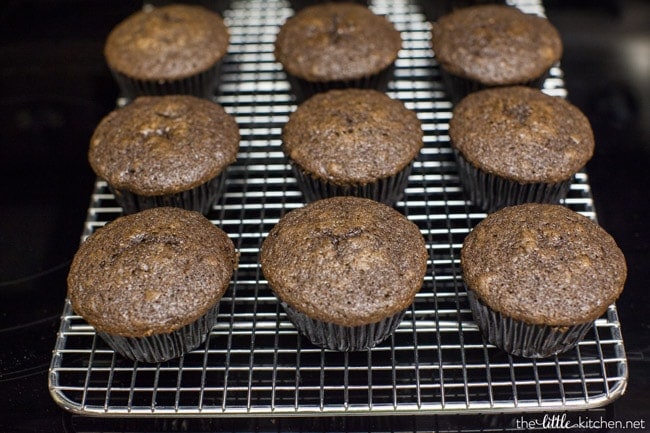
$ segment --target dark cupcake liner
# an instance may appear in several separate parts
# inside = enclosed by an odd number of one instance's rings
[[[219,301],[207,313],[195,321],[171,333],[159,334],[143,337],[128,337],[99,332],[97,333],[114,351],[127,358],[138,361],[152,363],[163,362],[180,356],[194,349],[203,343],[216,322],[219,308]]]
[[[140,96],[159,96],[179,94],[190,95],[203,98],[208,98],[212,97],[218,85],[222,62],[220,61],[204,72],[183,79],[175,80],[141,80],[133,78],[118,71],[111,69],[112,74],[120,89],[123,97],[132,100]]]
[[[455,75],[448,72],[442,65],[439,69],[444,86],[451,101],[454,105],[471,93],[489,88],[499,87],[501,86],[489,86],[477,81]],[[550,68],[539,77],[518,83],[512,83],[508,85],[520,85],[538,89],[542,89],[546,80],[550,73]]]
[[[473,317],[486,340],[502,350],[513,355],[531,358],[542,358],[565,352],[575,347],[593,326],[593,322],[559,328],[546,325],[532,325],[503,315],[486,306],[475,294],[472,290],[468,288],[467,293]]]
[[[289,319],[302,335],[306,336],[314,345],[327,349],[344,352],[366,350],[374,347],[389,337],[403,320],[406,310],[400,312],[375,323],[353,327],[342,326],[313,319],[289,306],[288,304],[280,302]]]
[[[368,6],[370,4],[370,0],[289,0],[290,5],[292,9],[296,12],[309,6],[321,4],[331,2],[347,2],[356,3],[364,6]]]
[[[298,184],[307,202],[312,202],[320,199],[338,196],[352,196],[368,198],[391,206],[402,198],[407,185],[409,176],[412,170],[413,162],[409,164],[402,170],[395,175],[366,184],[339,185],[329,182],[324,179],[317,178],[308,173],[304,172],[296,163],[290,160],[290,164]]]
[[[319,82],[306,80],[291,74],[287,73],[287,78],[291,86],[292,91],[295,96],[298,103],[303,102],[313,95],[335,89],[345,89],[350,88],[371,89],[386,92],[389,82],[394,78],[394,63],[376,74],[350,80],[338,80]]]
[[[430,21],[435,21],[442,16],[448,14],[457,9],[472,6],[490,4],[506,5],[506,0],[419,0],[419,3],[426,18]]]
[[[454,148],[461,183],[471,202],[488,212],[493,212],[504,207],[527,203],[546,203],[555,204],[567,196],[574,176],[566,180],[556,183],[530,183],[524,184],[509,180],[496,175],[485,172],[475,167],[465,159],[458,150]]]
[[[230,8],[230,0],[188,0],[183,2],[185,4],[196,5],[205,7],[205,8],[218,13],[223,16],[223,14],[226,10]],[[161,7],[166,6],[172,4],[178,3],[178,0],[145,0],[144,3],[151,6],[156,7]]]
[[[132,214],[147,209],[157,207],[176,207],[199,212],[206,216],[209,213],[213,205],[221,196],[225,188],[226,176],[226,172],[223,172],[211,180],[192,189],[174,194],[151,196],[139,195],[124,189],[116,189],[109,184],[109,187],[114,194],[117,202],[122,208],[124,214]]]

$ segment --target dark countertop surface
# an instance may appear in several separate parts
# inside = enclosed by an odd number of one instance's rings
[[[313,431],[363,431],[432,429],[486,431],[500,431],[510,425],[508,417],[434,417],[420,421],[348,420],[320,420],[307,425],[292,420],[230,421],[217,423],[213,420],[166,420],[125,423],[119,420],[89,419],[72,416],[54,404],[47,391],[47,373],[65,295],[65,280],[70,260],[77,248],[94,180],[86,159],[87,143],[96,123],[114,107],[118,92],[102,57],[103,40],[114,25],[141,5],[134,1],[104,2],[96,0],[27,1],[5,1],[0,8],[0,107],[2,123],[0,130],[0,329],[0,432],[139,431]],[[550,19],[560,30],[565,46],[562,66],[570,100],[584,111],[593,124],[597,144],[595,156],[587,168],[600,224],[616,238],[628,261],[629,275],[624,293],[617,304],[631,373],[626,394],[610,405],[595,412],[594,417],[625,421],[643,421],[650,432],[650,315],[647,311],[650,299],[650,233],[649,229],[650,139],[650,3],[643,0],[580,1],[556,0],[544,2]]]

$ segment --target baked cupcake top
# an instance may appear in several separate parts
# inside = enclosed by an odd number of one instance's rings
[[[130,77],[143,80],[169,80],[182,79],[206,71],[220,60],[226,54],[229,42],[229,32],[221,17],[216,13],[200,6],[176,4],[155,8],[146,8],[130,16],[116,26],[110,33],[105,44],[104,53],[107,62],[110,67]]]
[[[600,317],[622,292],[626,276],[626,265],[624,256],[612,237],[593,221],[563,206],[544,204],[526,204],[505,208],[489,215],[466,237],[461,252],[461,261],[465,282],[488,307],[507,316],[533,325],[567,326],[585,323]]]
[[[68,294],[73,310],[99,331],[114,335],[139,337],[172,332],[196,320],[207,312],[222,297],[228,286],[238,260],[233,243],[224,232],[199,213],[182,209],[161,207],[118,218],[95,232],[82,243],[73,260],[68,277]]]
[[[171,194],[191,189],[206,182],[221,173],[227,166],[235,161],[239,147],[239,129],[233,117],[226,113],[222,107],[210,101],[187,95],[139,97],[127,106],[115,110],[103,118],[95,130],[90,142],[89,161],[95,173],[116,188],[147,196]]]
[[[442,17],[432,25],[432,46],[437,60],[444,69],[452,74],[479,82],[487,86],[496,85],[522,84],[540,77],[562,57],[562,44],[558,31],[547,19],[533,15],[526,14],[513,7],[501,5],[480,5],[459,9]]]
[[[325,3],[305,8],[286,21],[279,31],[275,44],[275,56],[288,73],[308,81],[321,82],[357,79],[375,74],[385,69],[395,61],[401,46],[401,35],[386,18],[375,14],[365,6],[349,3]]]
[[[424,240],[417,226],[391,207],[368,199],[353,197],[336,197],[317,201],[287,213],[269,233],[262,246],[260,261],[264,275],[271,288],[280,300],[313,319],[345,326],[357,326],[374,323],[398,313],[408,307],[421,287],[426,270],[428,255]]]
[[[521,86],[488,89],[469,94],[455,106],[449,126],[449,133],[452,146],[459,151],[468,162],[483,171],[522,183],[553,183],[567,180],[582,168],[594,154],[594,136],[588,119],[580,110],[562,98],[547,95],[539,90]]]
[[[299,106],[291,115],[283,130],[283,149],[286,155],[304,171],[315,177],[340,185],[370,183],[397,174],[416,158],[423,144],[423,134],[420,122],[415,113],[405,107],[403,103],[375,90],[345,89],[316,94]]]

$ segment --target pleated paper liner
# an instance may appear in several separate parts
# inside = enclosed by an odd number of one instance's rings
[[[209,311],[194,322],[184,326],[174,332],[143,337],[128,337],[98,332],[97,333],[114,351],[127,358],[143,362],[156,363],[179,357],[201,345],[217,321],[219,301]]]
[[[394,63],[375,74],[361,77],[357,79],[346,80],[318,81],[309,81],[287,73],[287,78],[291,86],[292,91],[296,98],[297,103],[303,102],[313,95],[335,89],[345,89],[350,88],[371,89],[386,92],[389,82],[394,78]]]
[[[512,355],[530,358],[542,358],[565,352],[575,347],[593,326],[593,322],[563,327],[557,327],[545,325],[533,325],[503,315],[486,306],[475,294],[472,290],[468,288],[467,293],[473,317],[486,340],[497,347]]]
[[[440,73],[443,83],[451,102],[455,105],[466,96],[473,92],[499,86],[488,86],[477,81],[451,74],[442,67],[439,67]],[[534,78],[530,80],[517,83],[508,84],[508,86],[513,85],[518,85],[525,86],[537,89],[542,89],[545,81],[550,73],[550,69],[539,77]]]
[[[294,309],[285,303],[280,302],[293,325],[316,346],[332,350],[345,352],[350,351],[360,351],[372,348],[388,338],[400,324],[405,314],[406,310],[399,312],[376,323],[352,327],[343,326],[314,319]]]
[[[323,179],[317,178],[299,168],[296,163],[290,161],[293,172],[297,180],[298,185],[302,192],[307,202],[311,202],[321,199],[337,196],[353,196],[371,199],[391,206],[402,198],[407,185],[409,176],[412,170],[413,161],[402,170],[395,175],[365,184],[360,184],[338,185]]]
[[[132,100],[140,96],[159,96],[179,94],[190,95],[202,98],[211,98],[214,94],[218,86],[222,62],[218,61],[214,66],[203,72],[182,79],[174,80],[142,80],[134,78],[112,69],[111,72],[119,87],[123,97]]]
[[[458,167],[461,183],[471,202],[489,213],[505,207],[526,203],[544,203],[555,204],[567,196],[574,176],[566,180],[556,183],[521,183],[485,172],[475,167],[465,159],[456,148],[454,151]]]
[[[205,215],[209,213],[213,205],[221,196],[225,188],[226,178],[226,172],[223,172],[211,180],[192,189],[174,194],[154,196],[139,195],[123,189],[116,189],[109,185],[109,187],[114,194],[117,202],[123,209],[123,214],[129,214],[156,207],[176,207],[199,212]]]

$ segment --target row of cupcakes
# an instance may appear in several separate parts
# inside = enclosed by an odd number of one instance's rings
[[[97,126],[90,142],[89,162],[96,174],[107,182],[125,213],[163,205],[179,206],[207,214],[223,192],[228,165],[235,163],[240,143],[239,129],[235,119],[215,102],[187,95],[137,97],[133,102],[108,114]],[[562,98],[549,96],[537,90],[519,86],[489,89],[472,93],[455,106],[449,127],[450,142],[457,160],[461,181],[470,201],[490,212],[506,206],[529,202],[557,203],[566,196],[575,174],[582,169],[593,154],[594,139],[588,119],[575,107]],[[318,93],[299,105],[282,128],[282,148],[307,201],[338,195],[361,196],[392,205],[402,197],[413,165],[423,146],[423,130],[417,115],[400,101],[372,89],[344,89]]]
[[[109,33],[104,49],[104,57],[124,96],[129,99],[144,95],[185,94],[210,98],[217,88],[222,63],[228,51],[230,36],[228,27],[218,13],[198,5],[182,4],[170,4],[162,7],[146,7],[123,20]],[[316,6],[303,9],[284,24],[278,33],[275,53],[279,62],[285,67],[299,100],[303,100],[315,91],[341,87],[368,87],[385,89],[391,76],[390,72],[401,46],[401,35],[388,20],[373,13],[368,7],[346,2],[324,2]]]
[[[263,239],[258,260],[267,283],[293,325],[316,346],[339,351],[368,350],[392,336],[421,289],[428,269],[429,250],[418,226],[391,207],[369,199],[347,196],[338,196],[309,203],[284,215]],[[146,362],[161,362],[181,356],[203,344],[216,323],[221,299],[227,290],[238,264],[238,254],[228,235],[199,213],[173,207],[157,207],[117,218],[94,232],[81,245],[72,262],[68,276],[68,295],[74,312],[84,318],[114,351],[128,358]],[[537,358],[551,356],[574,348],[622,292],[626,277],[625,258],[612,237],[593,221],[563,206],[532,203],[503,208],[481,221],[464,240],[460,255],[462,273],[473,318],[487,341],[512,355]]]
[[[207,215],[224,190],[228,167],[236,161],[240,143],[239,129],[236,120],[218,104],[209,100],[186,95],[140,96],[128,105],[114,110],[101,120],[91,137],[88,155],[89,163],[98,177],[106,181],[116,200],[126,214],[158,206],[177,206]],[[345,89],[316,94],[298,107],[283,127],[282,147],[307,202],[340,194],[370,198],[389,205],[395,204],[403,195],[412,166],[423,145],[423,133],[418,116],[401,102],[375,90],[359,89]]]
[[[73,311],[93,326],[99,336],[116,352],[129,359],[145,362],[160,362],[179,357],[203,343],[216,323],[220,301],[229,286],[240,258],[229,236],[204,216],[224,190],[226,168],[236,160],[240,138],[238,124],[221,106],[207,99],[217,85],[221,63],[229,45],[229,32],[220,15],[204,7],[172,4],[160,7],[147,6],[118,24],[107,37],[104,52],[107,63],[128,105],[113,111],[101,120],[91,137],[88,155],[90,165],[99,178],[106,180],[124,214],[93,233],[83,241],[73,259],[67,279],[68,295]]]
[[[535,358],[552,356],[572,349],[587,335],[594,323],[622,293],[627,275],[625,259],[614,239],[594,221],[558,204],[567,194],[575,174],[583,168],[593,155],[594,137],[588,120],[580,110],[562,98],[549,96],[540,90],[552,67],[558,64],[562,54],[562,41],[555,27],[545,18],[526,14],[500,0],[452,0],[440,2],[425,2],[424,11],[432,22],[432,46],[446,90],[454,106],[449,126],[449,139],[456,159],[461,183],[471,202],[489,213],[464,239],[460,254],[461,271],[472,315],[486,341],[513,355]]]
[[[230,37],[228,28],[219,14],[197,5],[172,4],[161,7],[148,7],[126,18],[109,33],[104,50],[105,58],[124,95],[131,99],[141,95],[184,94],[206,97],[212,96],[217,86],[221,64],[228,52]],[[385,91],[402,46],[401,34],[389,20],[372,12],[367,6],[348,2],[321,2],[297,12],[282,24],[276,36],[274,54],[286,73],[299,103],[317,92],[338,88],[357,87]],[[540,87],[552,66],[560,60],[562,53],[562,42],[556,29],[544,18],[523,13],[515,7],[500,5],[480,5],[458,9],[441,17],[432,24],[432,47],[451,98],[455,103],[470,91],[486,87],[523,84]]]
[[[84,318],[113,350],[130,359],[147,362],[161,362],[181,356],[202,344],[217,322],[220,302],[228,287],[238,264],[238,254],[227,234],[198,212],[172,207],[156,207],[120,217],[99,228],[82,243],[72,262],[68,276],[68,297],[74,312]],[[259,257],[261,268],[271,290],[298,331],[317,346],[340,351],[357,351],[371,348],[388,338],[398,326],[422,285],[427,269],[428,251],[423,237],[416,225],[392,207],[369,199],[346,196],[340,196],[316,201],[285,214],[264,239]]]

